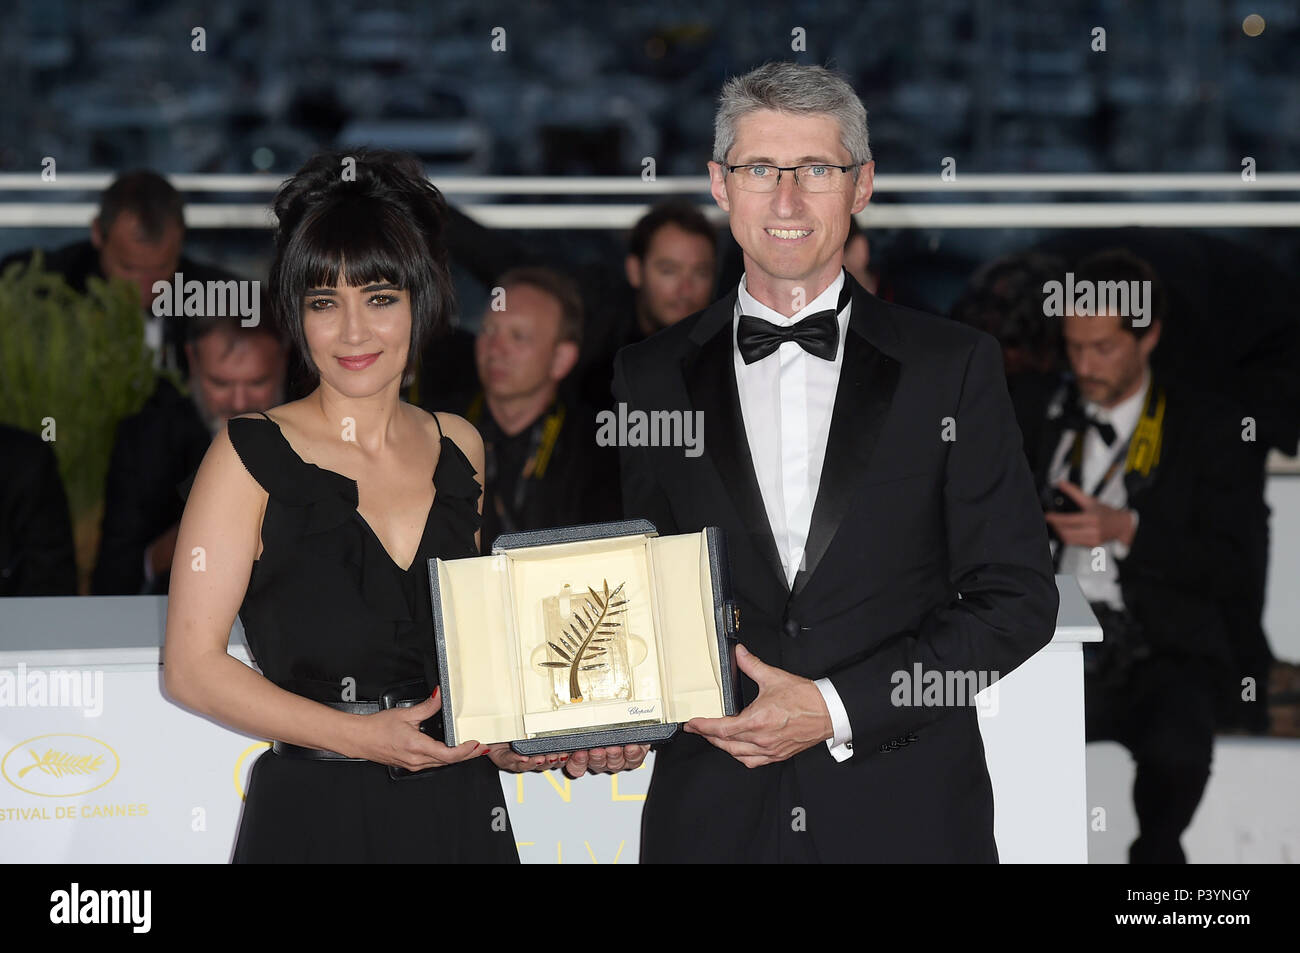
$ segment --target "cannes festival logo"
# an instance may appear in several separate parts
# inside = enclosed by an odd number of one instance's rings
[[[121,762],[114,750],[104,742],[90,736],[71,734],[47,734],[28,739],[12,747],[0,762],[0,772],[11,785],[27,793],[47,797],[69,797],[89,793],[105,786],[117,775]]]

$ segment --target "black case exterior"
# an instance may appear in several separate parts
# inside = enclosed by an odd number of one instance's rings
[[[741,708],[735,647],[739,639],[739,611],[734,602],[725,535],[719,527],[705,527],[714,597],[713,615],[719,650],[721,684],[725,715],[735,715]],[[523,756],[635,744],[652,744],[669,740],[679,731],[680,723],[663,724],[554,735],[541,738],[511,741],[512,749]],[[492,548],[493,555],[515,549],[623,536],[659,536],[657,528],[648,520],[627,520],[603,523],[551,528],[499,535]],[[445,712],[455,712],[455,699],[449,687],[450,678],[446,658],[446,640],[436,562],[429,559],[428,566],[443,708]],[[456,737],[451,718],[444,718],[447,746],[454,746],[464,740]]]

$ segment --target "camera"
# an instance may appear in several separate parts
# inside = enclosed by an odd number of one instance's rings
[[[1064,513],[1077,513],[1082,511],[1080,505],[1071,497],[1055,485],[1050,484],[1042,488],[1040,495],[1040,502],[1045,512]]]

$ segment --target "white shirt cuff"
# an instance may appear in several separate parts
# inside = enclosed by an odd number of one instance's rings
[[[1117,559],[1126,559],[1130,550],[1130,546],[1124,544],[1122,541],[1116,540],[1114,544],[1114,554]],[[1139,521],[1139,514],[1135,509],[1128,510],[1132,515],[1135,535]]]
[[[838,693],[829,678],[821,678],[814,681],[824,700],[832,721],[833,736],[825,742],[831,754],[837,762],[842,762],[853,756],[852,743],[852,730],[847,712]]]

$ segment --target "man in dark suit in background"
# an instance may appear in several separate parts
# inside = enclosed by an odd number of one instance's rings
[[[15,427],[0,425],[0,596],[31,596],[76,595],[77,587],[74,542],[67,499],[52,447],[35,434]]]
[[[616,450],[596,446],[595,411],[561,392],[561,385],[577,363],[583,332],[583,306],[577,287],[565,275],[537,265],[512,269],[494,281],[501,293],[486,310],[474,348],[479,387],[472,393],[449,398],[432,408],[462,414],[478,428],[485,444],[482,550],[487,553],[499,534],[616,519],[620,511]]]
[[[601,410],[610,406],[614,356],[622,347],[642,341],[705,307],[713,297],[717,264],[717,233],[697,205],[686,200],[670,200],[656,204],[636,222],[630,234],[621,278],[606,270],[605,280],[583,287],[597,314],[587,323],[595,340],[588,342],[587,357],[580,367],[582,396],[586,403]]]
[[[1042,246],[1065,257],[1069,266],[1102,249],[1123,248],[1140,257],[1162,278],[1172,316],[1152,357],[1152,372],[1183,392],[1202,392],[1235,408],[1237,422],[1250,418],[1256,434],[1245,446],[1256,462],[1252,485],[1266,481],[1269,448],[1294,457],[1300,440],[1300,313],[1295,306],[1297,290],[1294,275],[1257,249],[1219,235],[1171,228],[1128,227],[1101,230],[1067,229]],[[1262,624],[1269,555],[1269,512],[1251,512],[1249,560],[1254,587],[1249,595],[1225,607],[1236,661],[1260,686],[1266,684],[1275,660]],[[1218,715],[1221,728],[1240,728],[1257,734],[1269,731],[1269,715],[1262,691],[1254,700],[1233,695]]]
[[[725,85],[716,124],[711,188],[746,256],[742,284],[710,308],[619,354],[614,394],[632,410],[702,412],[705,452],[696,458],[672,447],[626,447],[622,467],[626,516],[649,518],[664,535],[719,525],[726,531],[745,650],[737,651],[745,709],[736,717],[694,720],[659,752],[643,816],[642,861],[996,861],[992,791],[972,696],[943,698],[943,704],[911,706],[895,689],[916,671],[990,681],[1010,672],[1052,639],[1058,602],[1046,536],[993,338],[952,322],[879,301],[845,273],[842,263],[849,218],[870,199],[873,173],[863,106],[847,81],[820,67],[774,62]]]
[[[1055,542],[1054,555],[1060,572],[1076,575],[1104,630],[1104,642],[1085,645],[1085,709],[1088,740],[1116,740],[1128,747],[1136,762],[1134,798],[1140,833],[1128,851],[1132,863],[1185,863],[1179,838],[1192,819],[1210,773],[1217,708],[1253,674],[1234,661],[1231,611],[1262,585],[1252,553],[1257,530],[1265,518],[1262,475],[1244,439],[1240,418],[1225,401],[1169,381],[1150,365],[1165,326],[1162,288],[1149,265],[1127,252],[1110,249],[1088,257],[1074,267],[1074,285],[1149,281],[1152,294],[1144,321],[1114,311],[1069,315],[1060,320],[1074,378],[1054,396],[1035,426],[1026,427],[1026,447],[1039,481]],[[1255,685],[1261,701],[1267,686]]]
[[[234,281],[234,274],[192,260],[182,255],[185,228],[183,199],[178,191],[162,176],[150,170],[138,170],[119,175],[101,195],[99,211],[91,224],[91,237],[45,253],[45,270],[61,274],[76,292],[85,293],[88,277],[125,279],[138,287],[146,328],[146,341],[154,352],[156,365],[188,373],[183,347],[185,338],[181,317],[156,317],[152,310],[155,282],[173,282],[175,273],[181,273],[186,281]],[[31,260],[32,249],[11,254],[0,261],[0,272],[11,263]]]
[[[510,231],[486,228],[453,206],[449,210],[446,239],[450,256],[488,290],[508,269],[526,266],[550,267],[575,280],[582,296],[584,319],[581,354],[562,386],[567,395],[598,411],[610,407],[613,358],[619,348],[642,339],[704,307],[712,297],[716,264],[717,232],[694,202],[669,200],[655,204],[635,223],[629,235],[626,253],[616,267],[612,259],[578,265],[555,257],[553,248],[541,249],[519,241]],[[420,367],[417,402],[427,409],[449,409],[446,399],[473,389],[473,333],[459,327],[428,345]]]
[[[223,419],[282,404],[286,373],[287,344],[268,322],[244,328],[238,315],[190,318],[185,353],[191,371],[187,398],[162,377],[145,407],[119,424],[106,480],[105,507],[98,557],[92,580],[92,593],[99,595],[166,593],[183,500],[176,488],[194,473]]]

